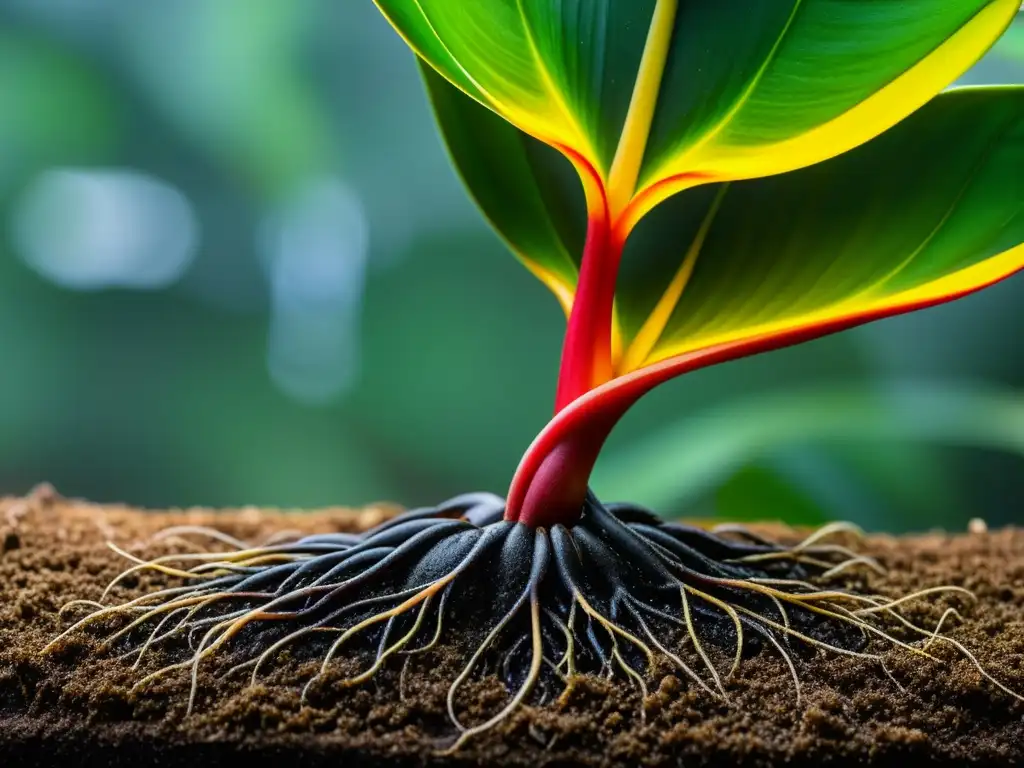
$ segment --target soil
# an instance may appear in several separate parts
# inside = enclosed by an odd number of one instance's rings
[[[105,542],[148,556],[177,551],[172,540],[148,545],[147,538],[167,525],[210,525],[241,539],[260,540],[287,528],[305,533],[360,530],[382,521],[396,510],[385,506],[301,513],[254,509],[151,512],[65,500],[46,486],[26,498],[0,499],[0,766],[196,766],[232,758],[247,766],[570,766],[757,766],[1024,765],[1024,705],[982,679],[968,660],[939,648],[940,663],[893,649],[885,661],[895,680],[886,677],[875,663],[821,653],[798,661],[804,696],[798,706],[787,668],[769,651],[747,660],[728,686],[729,703],[717,701],[669,673],[653,680],[646,701],[627,684],[584,677],[563,702],[523,707],[500,727],[469,742],[454,755],[440,752],[453,733],[443,703],[452,672],[442,656],[436,664],[419,666],[402,686],[391,668],[360,688],[329,686],[301,707],[298,693],[313,661],[296,656],[277,666],[257,688],[245,687],[246,679],[220,678],[224,668],[212,661],[202,668],[196,712],[185,717],[189,674],[172,675],[134,694],[129,690],[143,673],[111,654],[97,654],[96,639],[85,631],[44,657],[39,651],[67,625],[57,610],[70,599],[95,599],[126,564]],[[971,533],[869,538],[860,548],[885,563],[889,575],[867,579],[872,590],[892,596],[943,583],[975,591],[979,601],[964,607],[964,622],[947,631],[973,652],[986,669],[1012,689],[1024,692],[1024,529],[987,532],[974,525]],[[482,721],[504,703],[504,688],[494,679],[466,688],[465,719]],[[944,602],[912,605],[908,617],[934,625],[942,615]],[[173,577],[141,576],[120,594],[125,597],[174,581]],[[775,538],[792,539],[798,532],[778,527],[764,529]]]

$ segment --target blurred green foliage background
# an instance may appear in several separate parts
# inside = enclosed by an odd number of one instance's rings
[[[22,493],[46,479],[67,495],[156,506],[260,504],[297,507],[390,500],[425,505],[469,489],[504,491],[522,452],[550,414],[563,320],[553,298],[508,255],[464,194],[439,143],[412,58],[368,0],[0,0],[0,493]],[[817,521],[838,516],[878,529],[962,528],[975,515],[995,524],[1024,521],[1024,276],[960,302],[682,378],[643,402],[613,436],[594,483],[600,494],[653,504],[666,514]],[[1024,19],[964,82],[1024,82]]]

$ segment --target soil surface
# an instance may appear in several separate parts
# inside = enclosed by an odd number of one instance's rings
[[[452,672],[444,660],[418,667],[400,686],[397,671],[389,669],[360,688],[329,686],[300,707],[299,691],[313,661],[296,657],[281,663],[254,689],[243,676],[220,678],[225,668],[212,661],[202,668],[196,712],[185,718],[189,674],[174,674],[133,694],[130,689],[144,674],[113,654],[99,654],[97,636],[81,632],[44,657],[39,651],[69,624],[57,612],[69,599],[99,599],[105,585],[126,567],[126,561],[104,545],[108,541],[147,558],[180,550],[172,540],[150,545],[146,539],[164,527],[181,524],[212,526],[241,539],[259,541],[285,529],[306,533],[359,530],[382,521],[395,510],[384,506],[358,510],[334,509],[300,514],[270,510],[148,512],[65,500],[45,486],[25,499],[0,499],[0,766],[197,766],[237,760],[248,768],[267,767],[388,765],[587,766],[786,766],[1024,765],[1024,705],[982,679],[970,662],[938,647],[939,663],[893,649],[885,661],[895,680],[888,679],[875,663],[821,653],[797,661],[804,694],[798,706],[788,671],[778,656],[766,651],[746,661],[727,688],[731,700],[723,704],[670,673],[653,678],[646,701],[627,684],[584,677],[561,702],[523,707],[502,726],[471,741],[455,754],[440,753],[455,732],[445,715],[445,696]],[[942,583],[975,591],[979,601],[961,606],[965,622],[947,629],[996,677],[1016,691],[1024,691],[1024,529],[901,538],[873,537],[859,547],[888,566],[889,575],[867,579],[870,590],[893,596]],[[502,707],[506,695],[495,679],[466,687],[461,710],[469,721],[481,721]],[[117,594],[122,600],[176,580],[162,575],[138,577]],[[949,602],[915,602],[908,617],[934,626]],[[768,527],[775,538],[794,539],[796,531]]]

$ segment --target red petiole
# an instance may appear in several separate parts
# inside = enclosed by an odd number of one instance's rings
[[[612,345],[612,323],[615,285],[623,244],[613,231],[605,208],[595,215],[591,215],[577,289],[564,340],[556,400],[555,413],[560,412],[579,397],[613,378]]]

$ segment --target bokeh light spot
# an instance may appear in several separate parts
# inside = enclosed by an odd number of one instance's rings
[[[269,371],[275,383],[288,395],[306,404],[321,405],[338,399],[357,381],[360,350],[359,330],[369,239],[365,212],[361,200],[345,183],[329,177],[310,180],[268,216],[261,230],[260,248],[264,257],[271,293],[271,314],[267,357]]]
[[[159,179],[129,170],[88,169],[54,169],[43,172],[30,183],[12,209],[12,231],[16,251],[30,268],[60,286],[83,291],[116,287],[145,290],[163,289],[175,283],[185,272],[195,257],[198,241],[198,223],[189,201],[176,189]]]

